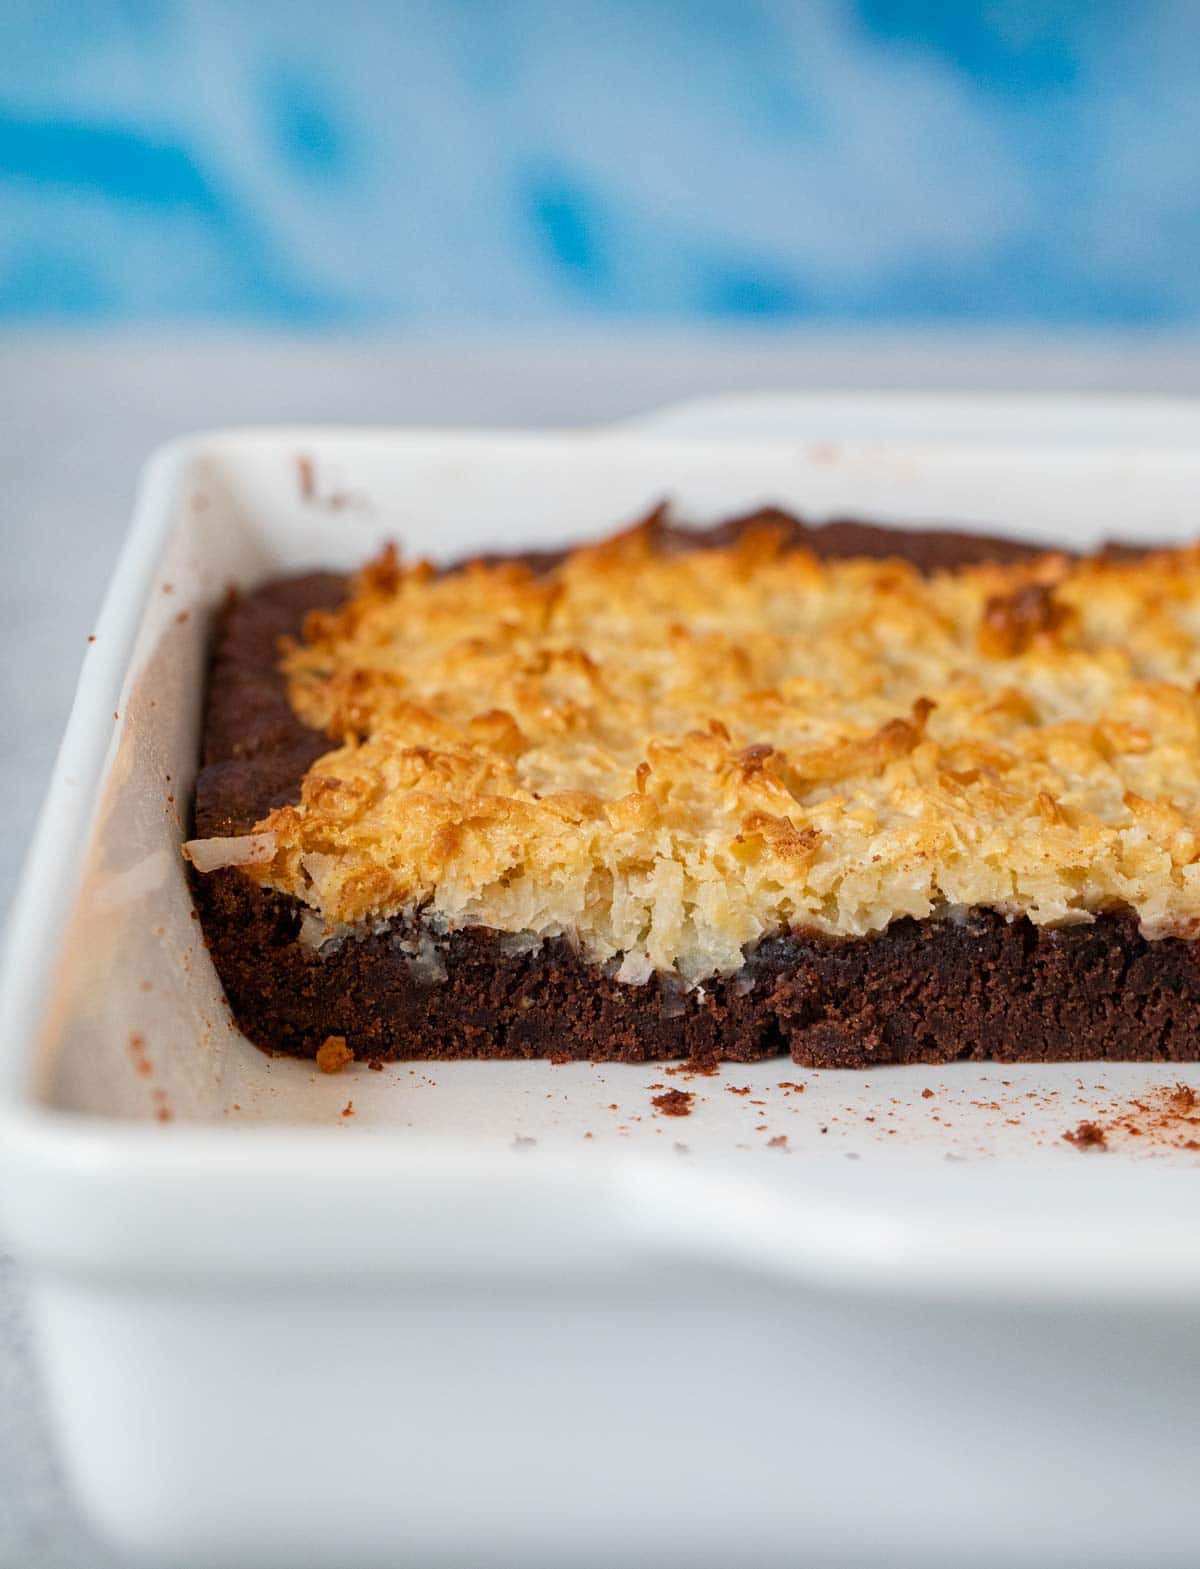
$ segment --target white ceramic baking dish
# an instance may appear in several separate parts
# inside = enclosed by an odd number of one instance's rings
[[[776,1061],[685,1082],[698,1098],[686,1120],[654,1114],[663,1068],[513,1063],[406,1065],[324,1079],[307,1064],[262,1056],[233,1031],[191,915],[178,849],[194,773],[207,626],[227,585],[316,564],[355,565],[388,536],[440,557],[596,534],[667,493],[694,520],[774,499],[807,512],[984,525],[1060,543],[1196,533],[1200,416],[1191,404],[809,398],[686,408],[617,429],[568,435],[317,430],[220,433],[177,444],[153,459],[96,635],[8,934],[0,1028],[4,1227],[29,1271],[38,1337],[65,1461],[81,1502],[105,1535],[154,1565],[711,1564],[1191,1564],[1200,1401],[1194,1346],[1200,1317],[1200,1171],[1177,1137],[1113,1137],[1106,1153],[1082,1154],[1061,1133],[1200,1073],[1137,1066],[807,1073]]]

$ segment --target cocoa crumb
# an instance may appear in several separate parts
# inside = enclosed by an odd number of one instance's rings
[[[353,1104],[352,1100],[348,1100],[346,1105],[341,1112],[341,1117],[349,1117],[353,1115]]]
[[[921,1094],[921,1098],[926,1099],[933,1098],[935,1092],[929,1087],[922,1089]]]
[[[96,642],[96,636],[93,634],[87,636],[87,642],[90,644]]]
[[[1173,1111],[1181,1114],[1191,1112],[1196,1109],[1197,1098],[1194,1090],[1189,1086],[1183,1083],[1177,1083],[1167,1097],[1168,1104]]]
[[[320,1072],[324,1074],[335,1074],[341,1071],[346,1065],[354,1060],[354,1052],[347,1044],[345,1036],[329,1035],[322,1043],[316,1052],[315,1061]]]
[[[1189,1128],[1200,1127],[1200,1095],[1187,1083],[1177,1082],[1172,1085],[1156,1086],[1109,1108],[1104,1122],[1094,1119],[1080,1125],[1074,1134],[1063,1135],[1081,1148],[1076,1136],[1082,1128],[1095,1128],[1106,1143],[1113,1138],[1136,1138],[1157,1149],[1189,1149],[1191,1143],[1184,1136]],[[1090,1142],[1093,1148],[1096,1143],[1094,1138]]]
[[[153,1065],[146,1051],[146,1042],[144,1036],[139,1033],[131,1033],[129,1037],[129,1047],[135,1070],[140,1076],[147,1077],[153,1075]]]
[[[680,1117],[690,1115],[695,1097],[692,1092],[671,1089],[652,1098],[652,1105],[665,1115]]]
[[[696,1076],[707,1077],[716,1076],[720,1071],[720,1064],[716,1062],[711,1062],[694,1059],[688,1059],[678,1064],[665,1067],[662,1071],[669,1076],[681,1076],[688,1078]]]
[[[772,1148],[786,1148],[788,1144],[788,1135],[782,1134],[773,1137],[767,1141],[767,1147]]]
[[[1107,1139],[1104,1129],[1094,1121],[1084,1120],[1079,1123],[1077,1127],[1064,1133],[1063,1138],[1080,1150],[1099,1149],[1107,1149]]]

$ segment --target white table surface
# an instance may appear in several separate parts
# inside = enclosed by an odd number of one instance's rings
[[[155,444],[192,429],[254,422],[577,424],[625,416],[675,399],[734,391],[819,387],[1200,394],[1200,340],[1175,337],[1115,338],[1013,334],[655,336],[592,332],[586,335],[439,342],[423,339],[295,340],[239,334],[15,336],[0,339],[0,546],[0,918],[7,909],[65,718],[83,649],[126,525],[139,466]],[[19,1273],[0,1255],[0,1569],[116,1569],[117,1561],[93,1540],[66,1497],[51,1449],[24,1325]]]

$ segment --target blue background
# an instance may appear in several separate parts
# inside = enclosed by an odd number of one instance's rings
[[[811,0],[800,4],[610,0],[380,4],[380,0],[113,0],[39,5],[0,0],[0,317],[9,319],[236,320],[299,326],[470,326],[595,320],[682,323],[746,320],[1157,325],[1196,321],[1200,313],[1200,8],[1193,0],[993,0]]]

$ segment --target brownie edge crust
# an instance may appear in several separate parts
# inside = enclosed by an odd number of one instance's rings
[[[301,939],[302,906],[230,868],[192,879],[206,942],[240,1028],[261,1047],[311,1058],[327,1035],[344,1035],[359,1059],[541,1057],[639,1062],[675,1058],[748,1061],[786,1052],[801,1065],[851,1067],[988,1058],[1003,1061],[1200,1060],[1200,975],[1193,943],[1179,939],[1145,940],[1132,916],[1102,915],[1091,924],[1053,929],[979,910],[957,920],[900,920],[869,938],[828,938],[792,931],[759,942],[741,972],[688,991],[657,973],[641,986],[616,981],[558,939],[535,945],[479,926],[444,934],[399,917],[366,936],[312,947]],[[278,638],[298,635],[309,610],[334,607],[346,594],[344,578],[312,573],[271,583],[226,607],[216,628],[195,807],[196,833],[203,837],[245,833],[273,807],[296,800],[304,772],[331,744],[294,715],[278,665]],[[894,532],[850,523],[813,530],[788,520],[798,539],[821,555],[902,555],[924,570],[1017,553],[1019,547],[969,536]],[[693,538],[681,529],[671,539],[684,549]],[[724,538],[754,520],[723,525]]]

